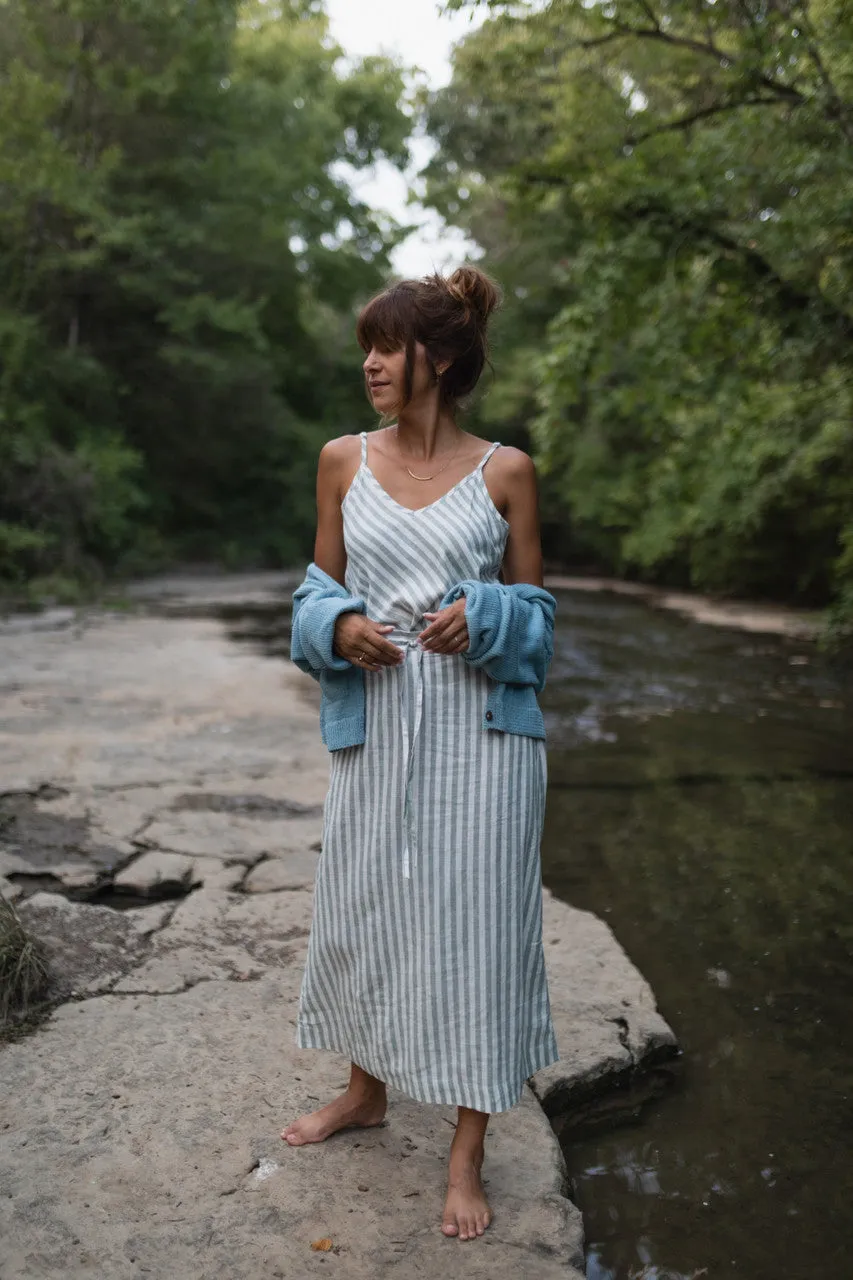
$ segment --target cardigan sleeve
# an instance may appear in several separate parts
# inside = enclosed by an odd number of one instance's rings
[[[542,690],[553,654],[553,635],[556,600],[550,593],[531,584],[515,584],[489,583],[472,580],[457,583],[440,603],[442,608],[465,595],[465,615],[469,636],[469,647],[461,656],[471,665],[482,668],[494,679],[502,683],[531,685],[537,694]]]
[[[360,597],[352,596],[335,580],[311,563],[303,581],[293,594],[293,605],[291,639],[291,659],[298,668],[318,678],[323,670],[346,670],[354,665],[336,654],[333,647],[335,625],[341,613],[351,611],[365,614],[367,603]]]

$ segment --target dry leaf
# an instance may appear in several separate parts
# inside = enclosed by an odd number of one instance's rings
[[[323,1238],[318,1240],[311,1242],[311,1250],[318,1251],[327,1252],[331,1250],[333,1246],[333,1242],[331,1238]]]

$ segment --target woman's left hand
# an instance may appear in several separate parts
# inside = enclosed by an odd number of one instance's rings
[[[423,616],[430,621],[428,626],[421,632],[418,638],[424,649],[434,653],[452,654],[464,652],[469,647],[469,637],[465,615],[466,598],[462,596],[452,604],[437,612],[427,612]]]

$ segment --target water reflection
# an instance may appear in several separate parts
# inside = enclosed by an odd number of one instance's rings
[[[649,1104],[636,1127],[566,1137],[566,1157],[587,1228],[589,1280],[728,1280],[811,1280],[847,1276],[853,1180],[848,1164],[853,1125],[853,910],[853,687],[802,641],[749,637],[652,612],[632,600],[561,592],[555,674],[544,697],[550,734],[550,794],[542,859],[546,881],[556,893],[603,916],[652,986],[685,1051],[674,1092]]]

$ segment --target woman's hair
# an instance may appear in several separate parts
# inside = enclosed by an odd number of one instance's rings
[[[454,406],[476,386],[488,355],[486,331],[488,318],[500,303],[500,294],[494,282],[476,267],[463,266],[447,277],[436,274],[395,283],[371,299],[362,310],[357,320],[356,335],[360,346],[367,352],[374,346],[382,352],[406,350],[404,405],[411,399],[416,341],[422,343],[445,405]],[[436,364],[448,364],[443,374],[437,375]]]

